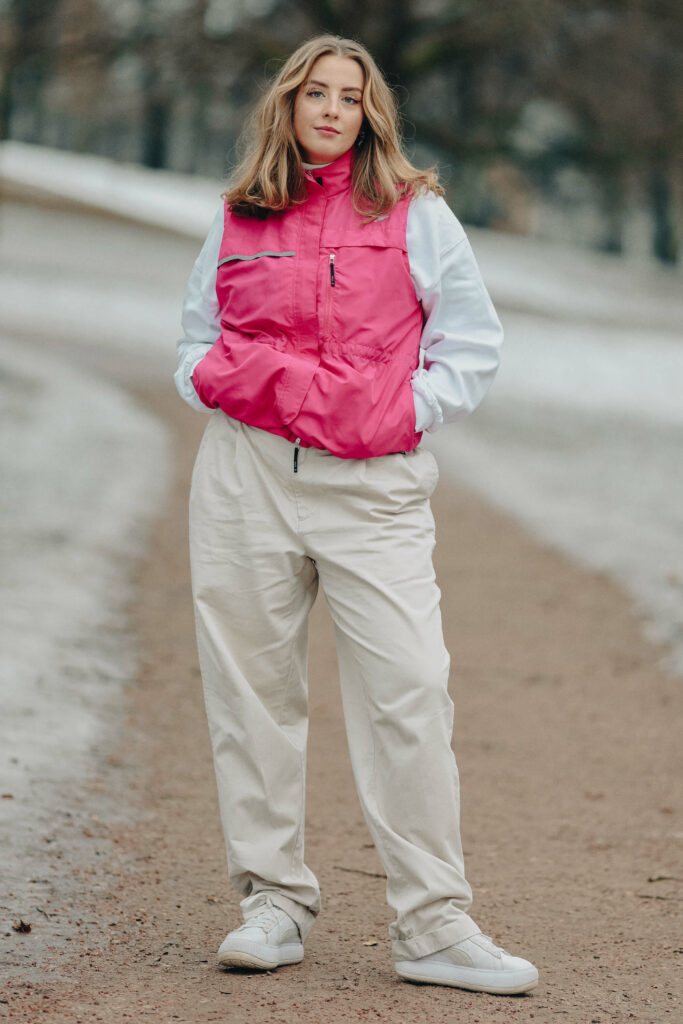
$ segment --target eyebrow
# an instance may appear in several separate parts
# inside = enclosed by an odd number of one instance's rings
[[[310,85],[316,85],[321,86],[324,88],[329,88],[328,84],[320,81],[311,79],[307,84]],[[362,93],[361,89],[357,87],[345,87],[340,91],[345,92],[355,92]]]

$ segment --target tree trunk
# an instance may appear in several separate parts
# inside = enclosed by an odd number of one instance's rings
[[[653,252],[657,259],[666,264],[676,264],[679,254],[679,245],[674,218],[674,209],[673,192],[666,166],[660,163],[651,170],[649,182],[649,193],[653,222],[653,231],[652,242]]]
[[[623,238],[625,203],[623,183],[616,174],[610,173],[601,179],[600,183],[601,199],[601,207],[603,215],[604,231],[600,245],[600,250],[610,254],[621,255],[623,251]]]
[[[142,128],[143,133],[142,162],[145,166],[155,169],[162,169],[166,167],[167,151],[167,138],[169,118],[169,104],[164,98],[149,96],[146,103]]]

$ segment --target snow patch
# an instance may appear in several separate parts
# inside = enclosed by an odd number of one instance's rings
[[[83,205],[90,206],[158,227],[191,235],[206,234],[220,202],[221,183],[215,181],[120,163],[101,157],[74,153],[13,141],[0,143],[0,181]]]
[[[0,624],[0,688],[3,711],[0,727],[4,791],[13,795],[1,801],[4,876],[16,895],[28,884],[31,873],[44,872],[38,839],[50,831],[65,793],[88,777],[91,754],[107,737],[108,722],[120,721],[124,686],[134,678],[135,669],[126,610],[132,594],[130,573],[168,486],[167,435],[159,422],[137,407],[124,392],[46,355],[4,339],[0,341],[0,420],[5,441],[0,450],[0,474],[3,484],[0,596],[4,612]]]

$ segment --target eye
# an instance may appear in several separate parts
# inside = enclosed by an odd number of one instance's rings
[[[359,100],[351,96],[347,96],[343,99],[348,102],[349,105],[355,105],[359,103]]]
[[[307,91],[307,95],[310,96],[314,97],[318,97],[323,95],[321,91],[322,90],[317,89],[313,88],[315,89],[310,89]]]

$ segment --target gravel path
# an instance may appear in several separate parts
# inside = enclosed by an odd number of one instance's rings
[[[0,1015],[22,1022],[225,1021],[257,1024],[380,1021],[478,1024],[490,1021],[660,1022],[680,1020],[677,1010],[683,833],[675,818],[674,786],[683,758],[672,726],[681,702],[681,686],[659,670],[660,653],[643,642],[628,601],[607,578],[577,569],[468,494],[442,484],[433,501],[438,527],[437,561],[456,707],[456,749],[462,778],[464,843],[478,922],[508,948],[529,956],[541,969],[541,983],[533,994],[520,998],[493,997],[400,982],[391,970],[383,876],[355,797],[342,724],[332,631],[321,601],[316,606],[312,631],[307,856],[323,887],[323,912],[309,939],[304,964],[268,974],[220,971],[214,964],[215,948],[238,919],[237,900],[227,885],[209,743],[195,653],[186,552],[186,502],[190,470],[204,421],[180,405],[168,388],[139,395],[146,408],[164,419],[172,431],[177,482],[139,575],[140,599],[132,610],[142,654],[140,677],[128,691],[125,736],[115,748],[101,750],[95,772],[79,802],[79,824],[92,846],[92,856],[75,866],[68,885],[44,887],[38,904],[11,910],[32,925],[29,933],[7,932],[3,942],[14,950]],[[46,862],[67,850],[66,833],[46,844]]]

